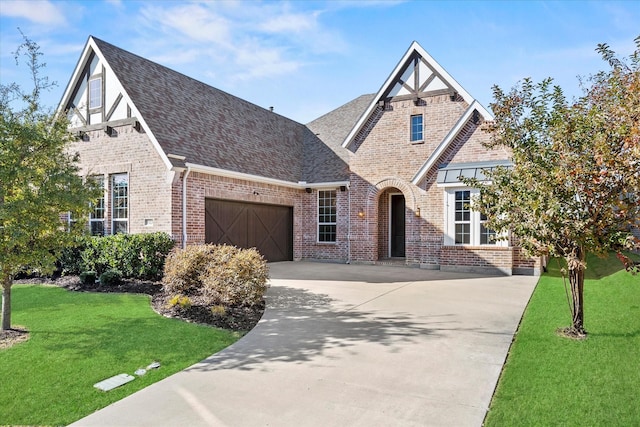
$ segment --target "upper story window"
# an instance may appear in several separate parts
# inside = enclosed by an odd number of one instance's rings
[[[336,242],[337,207],[336,202],[336,190],[329,190],[327,191],[318,191],[318,242]]]
[[[91,109],[100,108],[102,105],[102,78],[100,77],[89,80],[89,108]]]
[[[90,216],[90,231],[92,235],[104,235],[105,231],[105,219],[106,209],[104,193],[104,176],[92,176],[88,178],[92,180],[98,185],[98,187],[103,189],[102,196],[95,202],[97,203],[91,205],[92,209]]]
[[[128,206],[128,195],[129,179],[127,173],[111,175],[111,179],[112,223],[112,234],[124,233],[128,233],[128,221],[129,217]]]
[[[486,245],[507,246],[509,242],[502,240],[498,240],[499,235],[493,230],[486,227],[485,224],[487,217],[479,212],[473,210],[473,203],[472,196],[478,193],[478,189],[452,189],[446,191],[446,199],[447,211],[445,228],[446,232],[445,237],[445,245],[469,245],[473,246]]]
[[[410,141],[414,142],[415,141],[423,141],[423,117],[420,113],[419,115],[412,115],[410,119]]]

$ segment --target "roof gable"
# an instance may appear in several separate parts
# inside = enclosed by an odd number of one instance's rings
[[[195,164],[213,169],[224,170],[297,183],[303,177],[303,161],[304,137],[307,130],[303,125],[139,56],[133,54],[94,37],[90,37],[60,105],[61,109],[68,108],[70,98],[86,64],[93,53],[101,58],[106,66],[117,78],[123,89],[123,97],[131,106],[131,113],[143,126],[167,165],[171,167],[175,158],[181,159],[181,164]]]
[[[346,137],[342,143],[343,147],[348,148],[377,107],[386,100],[399,97],[416,100],[423,96],[430,96],[445,93],[461,97],[469,105],[475,104],[477,110],[485,120],[491,120],[491,114],[474,99],[460,84],[415,41],[414,41],[391,73]]]

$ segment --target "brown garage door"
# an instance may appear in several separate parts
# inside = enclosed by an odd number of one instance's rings
[[[284,261],[293,259],[293,207],[269,205],[211,199],[207,199],[205,205],[205,239],[207,243],[234,245],[241,248],[256,247],[268,261]]]

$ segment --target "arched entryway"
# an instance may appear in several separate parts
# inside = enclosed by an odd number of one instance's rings
[[[397,188],[391,187],[385,189],[380,195],[378,201],[378,259],[395,258],[404,258],[406,255],[406,202],[404,194]]]

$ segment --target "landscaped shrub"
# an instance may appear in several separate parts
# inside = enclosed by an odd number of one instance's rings
[[[266,262],[262,256],[255,248],[247,249],[239,249],[229,246],[219,246],[216,252],[216,261],[207,264],[203,277],[203,294],[212,300],[226,306],[234,306],[241,305],[252,306],[260,303],[267,289],[268,271]]]
[[[191,245],[183,249],[179,249],[171,252],[166,259],[163,278],[163,286],[166,292],[172,295],[179,294],[198,295],[202,286],[202,274],[207,264],[213,260],[216,246],[212,245]]]
[[[252,306],[260,303],[267,288],[268,268],[265,260],[256,249],[240,249],[227,245],[193,245],[186,248],[172,252],[166,260],[163,283],[164,289],[169,295],[184,294],[197,297],[205,306]]]
[[[82,236],[77,240],[77,244],[71,247],[66,247],[62,250],[57,263],[57,272],[61,275],[77,275],[85,271],[86,271],[81,254],[86,246],[87,236]]]
[[[183,309],[187,309],[191,307],[192,304],[190,299],[186,296],[178,294],[178,295],[173,296],[169,301],[167,305],[171,308],[172,307],[178,306]]]
[[[212,315],[219,317],[225,317],[227,313],[226,308],[222,305],[215,305],[210,308]]]
[[[93,284],[94,284],[96,280],[97,274],[95,271],[85,271],[81,273],[80,272],[79,278],[82,284],[88,285]]]
[[[168,234],[159,232],[144,234],[120,234],[109,236],[85,236],[76,249],[67,249],[59,261],[61,272],[68,274],[77,274],[83,271],[96,271],[98,275],[110,269],[117,269],[126,277],[155,280],[161,279],[166,257],[174,246],[174,242]]]
[[[116,286],[121,283],[122,279],[122,274],[120,271],[113,269],[106,271],[100,275],[99,280],[101,286]]]

